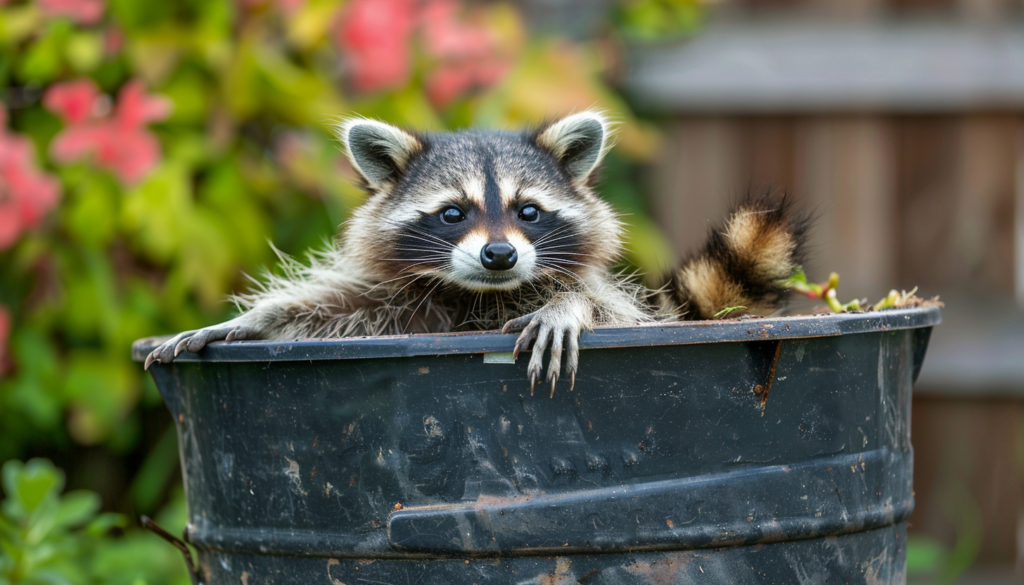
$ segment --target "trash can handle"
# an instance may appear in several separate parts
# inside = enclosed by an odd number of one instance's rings
[[[892,525],[908,518],[913,508],[911,481],[912,453],[883,449],[829,457],[792,465],[773,465],[700,476],[553,494],[536,493],[510,497],[482,497],[472,502],[441,506],[407,507],[392,513],[388,522],[388,543],[393,549],[438,554],[522,554],[699,548],[773,542],[844,534]]]

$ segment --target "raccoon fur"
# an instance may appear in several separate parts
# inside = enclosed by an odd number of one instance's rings
[[[181,351],[198,352],[211,341],[253,339],[280,340],[501,329],[520,333],[513,354],[532,349],[528,370],[532,390],[542,375],[545,354],[549,355],[547,378],[553,393],[563,365],[574,386],[580,333],[599,326],[636,325],[656,321],[713,318],[722,308],[742,307],[731,314],[777,308],[785,293],[779,283],[799,269],[805,225],[783,197],[747,198],[710,237],[705,247],[666,277],[666,285],[655,293],[611,270],[622,251],[622,224],[610,206],[593,191],[597,170],[610,145],[610,125],[602,114],[588,110],[523,132],[470,130],[448,133],[414,134],[375,120],[355,119],[342,123],[337,132],[368,196],[352,216],[337,242],[304,265],[284,258],[284,276],[267,278],[255,291],[234,298],[245,312],[229,322],[176,335],[151,352],[145,364],[171,362]]]
[[[729,316],[738,316],[747,313],[763,314],[777,310],[784,302],[788,290],[783,283],[799,271],[805,255],[805,245],[810,219],[807,215],[794,211],[790,198],[769,192],[758,195],[750,194],[736,207],[723,224],[713,227],[703,247],[683,261],[679,268],[669,274],[665,285],[658,290],[657,299],[662,314],[678,320],[714,319],[726,311]]]

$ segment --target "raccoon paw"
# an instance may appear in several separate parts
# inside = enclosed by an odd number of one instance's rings
[[[153,362],[166,363],[172,362],[182,351],[199,352],[210,342],[223,340],[228,341],[249,339],[257,337],[257,332],[252,328],[236,320],[197,330],[181,332],[156,348],[147,356],[144,367],[147,371]]]
[[[533,313],[511,320],[503,327],[502,332],[507,333],[521,330],[513,351],[513,359],[517,358],[521,351],[528,348],[533,341],[532,353],[528,368],[531,385],[531,395],[534,394],[535,384],[542,374],[545,350],[550,347],[550,357],[547,378],[551,385],[550,397],[553,397],[560,373],[563,351],[565,354],[566,372],[570,377],[570,392],[574,388],[579,356],[578,340],[581,330],[580,325],[557,314],[542,309]]]

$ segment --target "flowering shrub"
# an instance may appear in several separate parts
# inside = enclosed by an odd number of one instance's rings
[[[127,184],[135,183],[151,171],[160,159],[160,147],[155,136],[146,129],[146,123],[165,119],[170,111],[170,104],[166,99],[148,96],[138,80],[127,82],[121,89],[116,107],[110,117],[94,118],[93,113],[102,108],[103,101],[95,85],[89,79],[55,85],[48,89],[43,102],[46,107],[63,118],[66,128],[55,137],[51,144],[51,156],[56,162],[67,163],[92,155],[96,167],[111,171]]]
[[[71,473],[110,500],[152,514],[165,499],[177,465],[173,433],[154,387],[129,358],[133,339],[192,328],[228,318],[227,293],[246,289],[245,275],[274,264],[269,241],[295,255],[328,239],[363,195],[349,183],[352,173],[331,134],[338,117],[357,114],[430,130],[469,126],[512,127],[598,105],[619,121],[619,146],[609,164],[603,193],[631,216],[631,263],[646,269],[670,254],[647,215],[631,174],[657,141],[652,126],[637,119],[608,81],[621,29],[633,37],[665,37],[665,20],[650,15],[695,6],[696,0],[628,0],[606,13],[605,37],[583,40],[534,35],[514,4],[453,0],[177,0],[168,3],[129,0],[0,0],[0,323],[0,459],[64,452],[70,465],[81,448],[110,463],[108,474]],[[0,547],[0,567],[11,561]]]
[[[412,56],[410,50],[411,35],[414,22],[414,0],[356,0],[348,5],[340,17],[336,33],[337,46],[346,55],[352,81],[359,90],[368,91],[400,87],[409,79],[412,67]]]
[[[27,231],[38,226],[46,215],[56,206],[59,196],[59,185],[53,177],[41,171],[36,167],[33,145],[29,139],[7,132],[3,126],[6,121],[5,109],[0,108],[0,249],[9,248]]]

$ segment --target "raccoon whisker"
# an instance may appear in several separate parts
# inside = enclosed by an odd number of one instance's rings
[[[428,249],[411,247],[396,247],[393,251],[400,252],[413,252],[421,255],[416,259],[439,258],[448,258],[449,254],[448,252],[435,249]]]
[[[468,311],[467,312],[461,325],[467,324],[471,322],[470,320],[473,316],[477,314],[479,303],[481,299],[482,293],[477,292],[473,294],[473,300]]]
[[[411,266],[434,263],[442,263],[448,260],[448,258],[443,256],[421,256],[423,257],[411,258],[385,258],[380,260],[384,261],[412,263]]]
[[[538,260],[540,260],[550,264],[566,266],[570,265],[575,266],[582,266],[590,268],[594,268],[595,267],[583,261],[586,259],[581,259],[560,257],[538,256]]]
[[[567,234],[563,235],[558,238],[552,239],[552,237],[572,227],[572,224],[566,224],[545,234],[539,238],[533,243],[535,247],[547,242],[548,243],[573,237],[576,234]],[[615,216],[609,216],[593,225],[591,229],[598,227],[608,221],[615,219]]]
[[[588,264],[581,262],[565,259],[554,259],[549,262],[555,265],[570,264],[576,266],[581,266],[589,268],[595,268]]]
[[[373,286],[366,292],[368,293],[380,286],[408,278],[412,278],[414,280],[409,281],[400,289],[391,295],[390,299],[394,299],[405,287],[419,279],[429,275],[421,273],[408,272],[408,271],[418,265],[413,265],[405,268],[400,271],[400,276],[384,281]]]
[[[450,249],[455,247],[454,245],[448,242],[441,240],[436,240],[421,236],[413,234],[405,234],[404,238],[405,237],[415,240],[421,243],[428,244],[435,246],[440,246],[445,249]]]
[[[553,258],[562,257],[597,257],[592,254],[588,254],[580,252],[548,252],[544,250],[535,253],[539,257],[549,257]]]
[[[438,265],[446,263],[450,258],[445,257],[417,257],[419,258],[403,259],[398,258],[384,259],[388,261],[401,262],[409,263],[409,268],[422,265]]]
[[[399,297],[406,288],[422,279],[427,277],[427,275],[419,275],[419,276],[409,281],[387,299],[387,303],[390,305],[395,305],[395,299]]]
[[[579,271],[585,269],[593,269],[593,267],[585,264],[579,263],[571,263],[571,266],[561,265],[558,266],[575,274],[575,271]],[[586,286],[585,282],[580,278],[580,282]]]
[[[430,244],[436,243],[442,245],[449,250],[456,250],[465,254],[475,261],[476,259],[472,254],[462,248],[445,241],[424,233],[424,235],[434,238],[433,240],[419,237],[414,235],[406,234],[407,237],[421,241]],[[437,250],[430,250],[433,251]]]
[[[549,239],[542,241],[539,240],[533,244],[536,246],[545,246],[552,243],[567,240],[575,237],[575,234],[565,234],[558,237]]]
[[[439,287],[443,280],[439,280],[422,298],[410,314],[410,318],[404,328],[402,332],[405,333],[415,318],[417,313],[424,302],[428,300],[435,290]]]
[[[541,262],[537,264],[543,267],[548,268],[565,275],[578,282],[583,286],[586,287],[586,283],[579,276],[575,274],[563,267],[553,264]]]
[[[421,277],[425,275],[413,273],[409,273],[378,283],[372,287],[362,293],[361,296],[365,296],[373,292],[377,288],[390,283],[407,278],[416,277]],[[401,271],[405,272],[406,268]]]
[[[556,250],[549,253],[566,254],[576,254],[593,256],[593,254],[587,254],[581,251],[577,251],[581,248],[575,244],[566,244],[568,245],[535,247],[536,252],[541,252],[548,253],[549,251]],[[561,250],[563,251],[556,251]]]
[[[539,238],[534,242],[534,245],[538,245],[546,241],[550,238],[568,229],[573,226],[570,224],[565,224],[546,233]]]
[[[388,224],[403,230],[407,230],[425,238],[432,243],[440,244],[449,248],[455,247],[454,245],[434,235],[406,224],[385,218],[386,219],[381,220]],[[424,239],[409,234],[405,234],[406,236],[415,238],[416,239]]]
[[[504,315],[506,314],[504,303],[503,299],[501,295],[495,295],[497,300],[498,308],[498,321],[505,321]]]
[[[537,249],[556,249],[576,247],[580,247],[579,244],[561,244],[552,246],[546,245],[539,245],[535,243],[534,246]]]
[[[570,263],[563,260],[542,260],[538,262],[539,266],[551,268],[555,269],[559,269],[571,272],[568,267],[562,264],[568,264]],[[579,278],[578,275],[573,274],[574,277]],[[579,263],[572,263],[575,264],[581,264]]]
[[[423,274],[416,278],[411,280],[405,284],[397,291],[391,296],[392,300],[400,294],[408,287],[422,278],[428,277],[433,278],[430,274]]]
[[[583,257],[591,255],[577,254],[570,254],[537,254],[537,258],[545,258],[552,262],[557,263],[566,262],[564,263],[585,264],[575,257]]]
[[[415,237],[419,242],[413,242],[408,244],[403,242],[398,246],[394,246],[396,250],[418,250],[430,252],[437,252],[454,248],[454,246],[449,246],[443,247],[423,238]]]
[[[413,232],[411,233],[404,234],[405,237],[443,246],[448,248],[454,247],[454,244],[451,243],[425,232],[423,232],[414,228],[406,228]]]
[[[540,292],[537,288],[535,283],[531,281],[530,280],[529,284],[532,289],[537,296],[540,296]]]
[[[395,226],[419,235],[435,243],[441,244],[448,247],[453,247],[455,245],[439,237],[409,225],[403,225],[398,223],[394,223]]]

